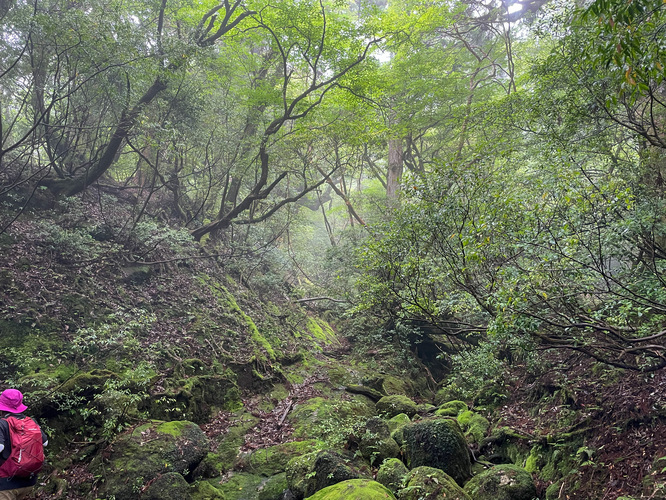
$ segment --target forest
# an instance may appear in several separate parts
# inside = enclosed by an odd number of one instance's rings
[[[22,0],[0,0],[0,389],[21,389],[28,409],[49,436],[45,464],[30,498],[134,500],[381,500],[609,500],[666,499],[666,0]]]

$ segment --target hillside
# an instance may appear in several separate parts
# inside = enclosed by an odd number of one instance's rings
[[[496,464],[511,463],[523,467],[533,477],[537,498],[665,498],[666,472],[666,373],[643,374],[608,368],[575,355],[565,359],[546,353],[542,367],[528,366],[520,360],[490,367],[481,360],[449,371],[425,350],[427,342],[414,343],[356,317],[345,317],[343,309],[317,310],[299,305],[288,286],[248,289],[229,258],[207,255],[189,237],[158,222],[146,222],[129,231],[122,224],[122,205],[118,205],[118,219],[102,218],[96,204],[72,200],[49,209],[35,208],[23,214],[2,236],[2,346],[0,358],[3,386],[19,387],[26,395],[27,406],[49,432],[48,462],[38,494],[40,499],[127,498],[176,498],[205,498],[278,500],[316,491],[330,483],[354,477],[385,480],[382,460],[398,456],[413,467],[419,463],[406,437],[395,437],[395,429],[434,421],[454,421],[462,428],[476,475]],[[170,445],[151,451],[140,444],[158,440],[168,422],[182,426],[166,435],[179,435],[195,423],[183,454],[197,442],[189,467],[151,464]],[[309,485],[307,469],[298,469],[298,456],[313,460],[325,451],[341,460],[332,470],[346,470],[332,480]]]

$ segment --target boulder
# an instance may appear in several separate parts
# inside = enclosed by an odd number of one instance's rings
[[[469,442],[480,444],[487,435],[490,425],[489,421],[481,415],[472,411],[468,410],[467,411],[463,411],[457,416],[457,420],[463,431],[465,436]]]
[[[356,446],[363,457],[368,460],[371,464],[381,464],[385,459],[397,457],[400,453],[400,448],[396,441],[391,437],[388,424],[386,421],[378,417],[371,417],[364,425],[355,427],[354,431],[349,440],[351,444]]]
[[[92,466],[93,474],[106,478],[99,488],[99,497],[113,497],[117,500],[133,500],[137,498],[137,493],[152,481],[156,481],[161,476],[171,473],[187,476],[192,472],[207,454],[209,446],[208,439],[198,425],[187,421],[174,421],[170,422],[152,421],[129,432],[119,435],[105,452],[107,463],[96,462]],[[164,481],[175,484],[173,480],[174,476],[169,475]]]
[[[174,498],[181,500],[191,500],[190,490],[190,486],[182,475],[176,472],[170,472],[158,476],[141,494],[141,500],[162,500]]]
[[[396,458],[391,458],[383,462],[378,471],[376,476],[376,480],[383,485],[396,494],[403,484],[403,480],[409,471],[402,461]]]
[[[536,488],[531,475],[524,469],[514,465],[505,464],[495,466],[481,473],[474,477],[465,485],[464,490],[475,500],[531,500],[537,496]]]
[[[376,404],[376,410],[378,414],[391,418],[399,414],[403,413],[407,415],[411,418],[417,413],[418,405],[413,401],[407,397],[402,395],[393,395],[389,396],[386,396],[380,399]]]
[[[307,500],[396,500],[390,491],[378,482],[367,479],[352,479],[324,488],[313,495]]]
[[[452,400],[444,403],[440,405],[438,410],[435,413],[435,415],[440,416],[447,416],[456,417],[462,412],[469,410],[468,406],[465,402],[458,400]]]
[[[424,466],[413,469],[405,479],[405,487],[398,492],[398,500],[419,500],[423,499],[434,500],[472,500],[472,498],[455,482],[453,478],[440,469]]]
[[[387,422],[388,426],[391,433],[395,432],[398,429],[412,422],[409,416],[403,413],[402,413],[390,418]]]
[[[404,456],[408,467],[413,468],[424,466],[428,466],[440,469],[452,477],[460,486],[471,477],[471,462],[467,443],[461,429],[455,420],[447,419],[435,419],[421,421],[404,426],[401,430],[402,434]]]
[[[286,468],[287,483],[292,494],[298,499],[311,496],[316,492],[331,485],[351,479],[359,479],[362,475],[361,471],[354,464],[352,460],[336,452],[328,451],[321,451],[307,454],[289,461]]]

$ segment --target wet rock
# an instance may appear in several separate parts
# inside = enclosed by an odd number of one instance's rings
[[[425,466],[421,466],[414,469],[408,474],[405,480],[405,487],[399,491],[397,499],[402,500],[419,500],[423,499],[434,500],[472,500],[472,498],[457,484],[453,478],[440,469]]]
[[[368,479],[352,479],[324,488],[309,498],[309,500],[395,500],[395,498],[389,490],[379,483]]]
[[[208,439],[201,429],[195,423],[184,421],[164,422],[154,421],[117,437],[106,451],[106,463],[102,463],[101,459],[92,465],[93,473],[105,478],[99,489],[99,497],[113,497],[117,500],[135,500],[139,492],[149,483],[162,475],[174,473],[187,477],[197,466],[207,454],[209,445]],[[172,481],[174,476],[168,476],[167,480]]]
[[[495,466],[485,471],[474,477],[465,485],[464,489],[470,496],[476,500],[531,500],[537,496],[536,488],[531,475],[524,469],[514,465],[505,464]]]
[[[390,396],[386,396],[380,399],[376,404],[376,409],[378,413],[389,418],[391,418],[399,414],[403,413],[409,416],[411,419],[417,412],[418,405],[406,396],[398,395],[392,395]]]
[[[383,462],[376,475],[376,480],[383,485],[396,494],[403,484],[403,480],[409,471],[402,461],[396,458],[391,458]]]
[[[451,476],[461,486],[471,475],[471,463],[467,443],[461,430],[456,421],[449,419],[434,419],[417,422],[407,425],[401,429],[402,433],[404,454],[408,467],[413,468],[424,466],[428,466],[440,469]]]

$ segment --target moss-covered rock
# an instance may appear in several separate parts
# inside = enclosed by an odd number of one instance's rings
[[[246,473],[236,473],[228,477],[225,482],[220,482],[219,478],[212,479],[205,481],[201,481],[194,486],[191,494],[192,500],[258,500],[259,488],[266,482],[266,478]]]
[[[453,478],[440,469],[424,466],[413,468],[405,478],[405,487],[398,492],[398,500],[420,500],[424,499],[433,500],[477,500],[471,497],[455,482]]]
[[[317,397],[297,405],[289,415],[288,420],[294,428],[293,435],[295,439],[309,439],[314,436],[331,446],[343,444],[354,424],[361,422],[374,415],[373,406],[359,401],[349,401],[333,400]]]
[[[376,480],[383,485],[396,494],[401,487],[402,489],[404,478],[408,475],[409,471],[402,461],[397,458],[391,458],[383,462],[378,471],[376,476]]]
[[[116,500],[134,500],[139,492],[147,483],[161,475],[173,472],[185,476],[195,469],[208,452],[209,441],[201,429],[194,423],[185,421],[161,422],[154,421],[139,427],[130,432],[118,436],[109,447],[107,463],[103,463],[99,460],[91,466],[92,472],[104,478],[104,482],[99,485],[100,496],[115,496]]]
[[[236,467],[250,473],[263,476],[272,476],[285,471],[287,464],[292,458],[304,455],[311,452],[316,451],[322,447],[322,444],[314,440],[308,440],[306,441],[297,441],[285,443],[266,448],[254,450],[252,453],[240,459],[236,463]]]
[[[531,475],[524,469],[515,465],[505,464],[495,466],[485,471],[474,477],[465,485],[464,490],[475,500],[531,500],[536,497],[537,493],[536,488]]]
[[[362,425],[356,426],[350,438],[350,443],[353,447],[357,447],[362,456],[372,464],[381,464],[385,459],[397,457],[400,452],[400,447],[390,435],[389,427],[386,421],[378,417],[371,417]]]
[[[481,415],[472,411],[468,410],[462,412],[457,416],[457,420],[468,441],[473,443],[480,444],[488,432],[490,425],[489,421]]]
[[[402,413],[390,418],[387,422],[388,426],[391,433],[402,427],[412,422],[409,416],[403,413]]]
[[[400,395],[392,395],[390,396],[386,396],[380,399],[376,404],[376,409],[378,414],[386,416],[387,418],[391,418],[399,414],[403,413],[407,415],[411,418],[417,413],[417,404],[406,396]]]
[[[375,481],[367,479],[354,479],[347,480],[325,488],[319,491],[309,498],[309,500],[395,500],[394,496],[386,487]]]
[[[258,496],[257,500],[282,500],[284,492],[288,489],[288,486],[285,473],[284,472],[270,477],[258,487]]]
[[[459,400],[452,400],[444,403],[440,405],[438,410],[435,413],[436,416],[446,416],[457,417],[461,413],[469,410],[467,403]]]
[[[407,465],[411,468],[426,466],[438,468],[450,475],[461,486],[471,475],[471,463],[467,443],[461,430],[456,421],[449,419],[434,419],[413,423],[402,428],[404,454]]]
[[[160,475],[141,493],[141,500],[162,500],[172,498],[187,500],[191,500],[190,490],[190,486],[182,475],[176,472],[172,472]]]
[[[223,375],[201,375],[191,376],[180,379],[170,379],[164,392],[157,393],[151,398],[147,409],[152,417],[167,420],[187,419],[198,423],[202,423],[208,420],[214,411],[223,410],[236,410],[241,407],[240,392],[236,382],[236,376],[231,370],[227,370]],[[190,366],[186,371],[196,370],[196,367]]]
[[[359,479],[365,474],[354,464],[352,460],[336,452],[328,451],[322,451],[312,453],[290,460],[286,468],[286,476],[290,491],[298,499],[311,496],[316,492],[328,486],[350,479]]]
[[[346,391],[351,393],[364,395],[369,398],[375,402],[379,401],[379,400],[386,395],[372,388],[366,386],[354,384],[350,384],[345,387]]]
[[[288,487],[297,500],[304,498],[308,487],[308,483],[312,478],[312,473],[317,456],[320,452],[312,452],[292,459],[287,463],[286,470],[286,476]]]

